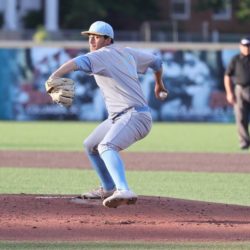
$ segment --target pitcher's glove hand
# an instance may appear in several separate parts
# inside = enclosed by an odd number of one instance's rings
[[[74,82],[72,79],[66,78],[62,78],[56,77],[58,78],[50,78],[46,81],[45,85],[46,91],[51,97],[54,103],[60,104],[66,107],[67,107],[71,106],[75,93],[74,86]]]

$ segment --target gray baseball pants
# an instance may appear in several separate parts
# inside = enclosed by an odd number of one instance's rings
[[[92,166],[97,173],[101,183],[101,186],[106,190],[110,190],[115,187],[119,189],[128,189],[128,187],[125,175],[125,168],[123,162],[117,153],[121,150],[125,149],[135,142],[146,136],[150,131],[152,124],[151,114],[147,111],[145,112],[141,110],[139,111],[134,108],[122,112],[114,119],[108,119],[102,122],[89,136],[84,142],[84,147]]]
[[[236,104],[234,105],[234,109],[236,120],[237,129],[239,138],[240,146],[242,147],[250,144],[250,139],[248,125],[249,121],[250,109],[250,86],[246,87],[243,87],[237,84],[235,88]]]

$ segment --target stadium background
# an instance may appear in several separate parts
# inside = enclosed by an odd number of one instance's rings
[[[74,72],[69,75],[76,82],[76,96],[72,107],[68,109],[59,106],[52,103],[50,97],[46,94],[44,86],[45,81],[56,68],[69,59],[89,51],[85,41],[77,43],[55,43],[40,46],[34,43],[15,46],[11,44],[7,47],[3,47],[0,51],[0,83],[0,120],[51,120],[56,119],[65,120],[97,121],[106,118],[106,110],[99,90],[93,78],[81,72]],[[188,46],[168,46],[168,44],[148,43],[134,43],[133,46],[151,51],[163,59],[164,79],[170,92],[169,98],[164,102],[157,101],[153,92],[153,79],[150,71],[145,75],[140,76],[143,90],[152,110],[154,121],[192,121],[215,122],[232,122],[234,119],[232,107],[227,104],[223,84],[223,75],[226,67],[232,56],[238,52],[237,45],[225,46],[217,47],[211,44],[204,44],[197,49],[196,45]]]

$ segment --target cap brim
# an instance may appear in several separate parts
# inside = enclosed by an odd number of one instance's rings
[[[248,39],[242,39],[241,41],[241,45],[246,46],[250,45],[250,40]]]
[[[103,34],[95,32],[86,31],[82,31],[81,34],[82,35],[99,35],[103,36]]]

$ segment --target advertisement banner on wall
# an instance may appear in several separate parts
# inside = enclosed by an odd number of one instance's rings
[[[51,99],[45,91],[44,84],[52,72],[65,62],[70,59],[87,52],[87,50],[40,47],[31,47],[33,48],[15,49],[0,49],[0,62],[2,67],[0,67],[0,120],[69,120],[96,121],[105,119],[107,115],[101,92],[97,86],[93,77],[86,74],[80,71],[73,72],[66,76],[74,80],[75,82],[76,95],[73,104],[70,108],[65,108],[52,103]],[[154,95],[154,79],[151,71],[139,76],[142,88],[151,109],[152,114],[154,121],[194,121],[217,122],[230,122],[234,119],[232,107],[228,105],[225,97],[225,93],[223,85],[223,77],[225,69],[231,58],[237,51],[233,50],[213,51],[161,50],[152,51],[162,58],[163,62],[164,77],[164,81],[169,91],[169,97],[163,102],[158,101]]]

